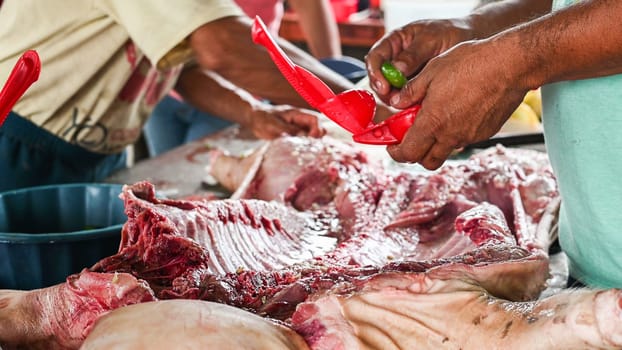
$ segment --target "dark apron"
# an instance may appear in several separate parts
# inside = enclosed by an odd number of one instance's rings
[[[110,155],[94,153],[83,148],[69,143],[11,111],[4,123],[0,128],[0,191],[34,186],[65,183],[90,182],[100,182],[115,171],[126,167],[126,152]]]

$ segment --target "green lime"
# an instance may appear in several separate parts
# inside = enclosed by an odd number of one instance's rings
[[[397,69],[389,62],[384,62],[381,67],[381,71],[383,75],[389,82],[393,86],[397,88],[401,88],[405,85],[407,81],[403,74]]]

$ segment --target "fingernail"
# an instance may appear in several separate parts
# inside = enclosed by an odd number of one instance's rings
[[[390,102],[391,105],[395,105],[399,103],[400,101],[400,96],[398,95],[393,95],[395,96],[391,97]]]
[[[406,69],[407,68],[406,63],[399,61],[397,61],[393,63],[394,67],[398,70],[403,73]]]
[[[379,81],[375,81],[374,84],[374,86],[377,91],[381,91],[382,87],[382,83]]]

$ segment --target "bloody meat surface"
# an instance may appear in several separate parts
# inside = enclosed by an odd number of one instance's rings
[[[365,290],[364,286],[384,276],[426,275],[436,279],[469,281],[494,297],[509,301],[534,300],[544,288],[548,273],[548,246],[551,242],[550,229],[559,201],[555,180],[545,155],[532,151],[492,148],[459,163],[446,165],[437,173],[386,172],[351,146],[328,138],[321,140],[287,137],[269,143],[250,158],[236,159],[220,155],[214,158],[213,169],[232,179],[233,199],[213,201],[174,200],[157,198],[155,188],[147,182],[126,186],[122,194],[128,216],[118,254],[101,260],[86,273],[95,273],[103,277],[125,274],[145,283],[157,299],[199,299],[226,304],[263,316],[281,320],[290,326],[297,307],[326,295],[345,296]],[[71,328],[71,320],[63,320],[57,309],[42,310],[55,315],[57,327]],[[93,321],[114,308],[110,307],[92,315]],[[296,328],[301,330],[305,318],[298,313]],[[14,332],[10,337],[18,344],[21,335]],[[233,179],[230,175],[241,171],[246,175]],[[46,289],[29,293],[50,293]],[[28,307],[17,303],[14,308]]]

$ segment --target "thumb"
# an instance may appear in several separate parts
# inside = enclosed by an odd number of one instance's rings
[[[400,91],[392,96],[390,100],[390,105],[395,108],[404,109],[416,104],[420,102],[425,96],[428,83],[422,75],[417,75],[412,79],[408,81],[406,85],[404,85]]]

